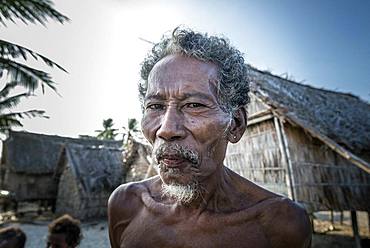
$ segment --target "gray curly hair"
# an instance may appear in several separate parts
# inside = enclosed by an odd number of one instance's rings
[[[182,29],[178,27],[173,31],[171,36],[164,36],[159,43],[155,44],[151,51],[143,61],[141,69],[141,80],[139,84],[139,92],[142,103],[148,87],[148,77],[155,64],[163,58],[171,54],[180,54],[192,57],[202,61],[214,63],[219,66],[218,95],[218,102],[224,111],[231,114],[237,109],[248,104],[249,100],[248,91],[249,93],[249,70],[240,51],[230,45],[227,39],[215,36],[208,36],[207,32],[205,34],[186,29]]]

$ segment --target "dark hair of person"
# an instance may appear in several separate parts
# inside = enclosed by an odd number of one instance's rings
[[[50,235],[51,234],[65,234],[66,243],[70,246],[72,247],[77,246],[80,242],[82,238],[82,235],[80,225],[80,221],[71,217],[70,215],[66,214],[56,219],[51,223],[48,225]]]
[[[10,241],[15,239],[16,241],[16,246],[13,248],[23,248],[25,247],[26,237],[25,233],[19,228],[17,227],[12,226],[8,227],[0,229],[0,242],[6,240]]]

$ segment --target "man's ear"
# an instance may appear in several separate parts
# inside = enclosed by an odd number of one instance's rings
[[[233,112],[232,120],[231,125],[229,131],[228,140],[232,143],[236,143],[240,140],[244,133],[247,127],[247,115],[245,107],[240,107],[239,109]]]

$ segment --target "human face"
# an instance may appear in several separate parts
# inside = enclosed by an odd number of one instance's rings
[[[194,182],[201,182],[222,167],[227,145],[226,130],[230,121],[230,115],[223,111],[217,101],[216,87],[218,68],[215,64],[205,62],[192,58],[179,55],[169,55],[157,63],[150,73],[148,80],[148,89],[144,101],[144,113],[142,123],[142,129],[145,136],[153,146],[154,159],[159,165],[159,173],[163,182],[169,184],[187,185]],[[198,158],[195,162],[183,154],[193,153]]]
[[[47,248],[70,248],[66,242],[66,239],[65,234],[59,233],[55,234],[50,234],[48,237]]]

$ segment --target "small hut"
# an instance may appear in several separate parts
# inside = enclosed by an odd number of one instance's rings
[[[143,138],[138,136],[132,138],[127,145],[127,149],[125,149],[124,153],[125,171],[126,169],[125,178],[125,182],[129,182],[142,180],[151,176],[155,175],[156,173],[152,173],[150,169],[151,159],[151,155],[152,149],[149,143]]]
[[[99,217],[103,217],[106,215],[107,203],[109,196],[114,189],[122,183],[124,177],[123,170],[123,165],[122,150],[117,148],[107,147],[97,147],[68,144],[64,148],[57,167],[54,179],[59,182],[58,185],[56,201],[56,212],[61,214],[68,213],[80,219],[87,219]]]
[[[106,141],[96,140],[76,139],[57,136],[23,132],[17,132],[11,131],[7,140],[4,141],[0,169],[0,188],[14,192],[16,196],[16,200],[20,202],[25,201],[46,201],[51,204],[55,203],[58,186],[58,183],[53,176],[59,160],[63,147],[67,144],[76,144],[99,147],[108,147],[121,148],[122,141]]]
[[[354,95],[315,88],[288,80],[251,68],[251,100],[248,110],[248,125],[247,130],[239,143],[229,146],[226,157],[226,165],[245,177],[269,189],[287,196],[303,204],[309,212],[325,210],[341,211],[345,210],[370,211],[370,105]]]

